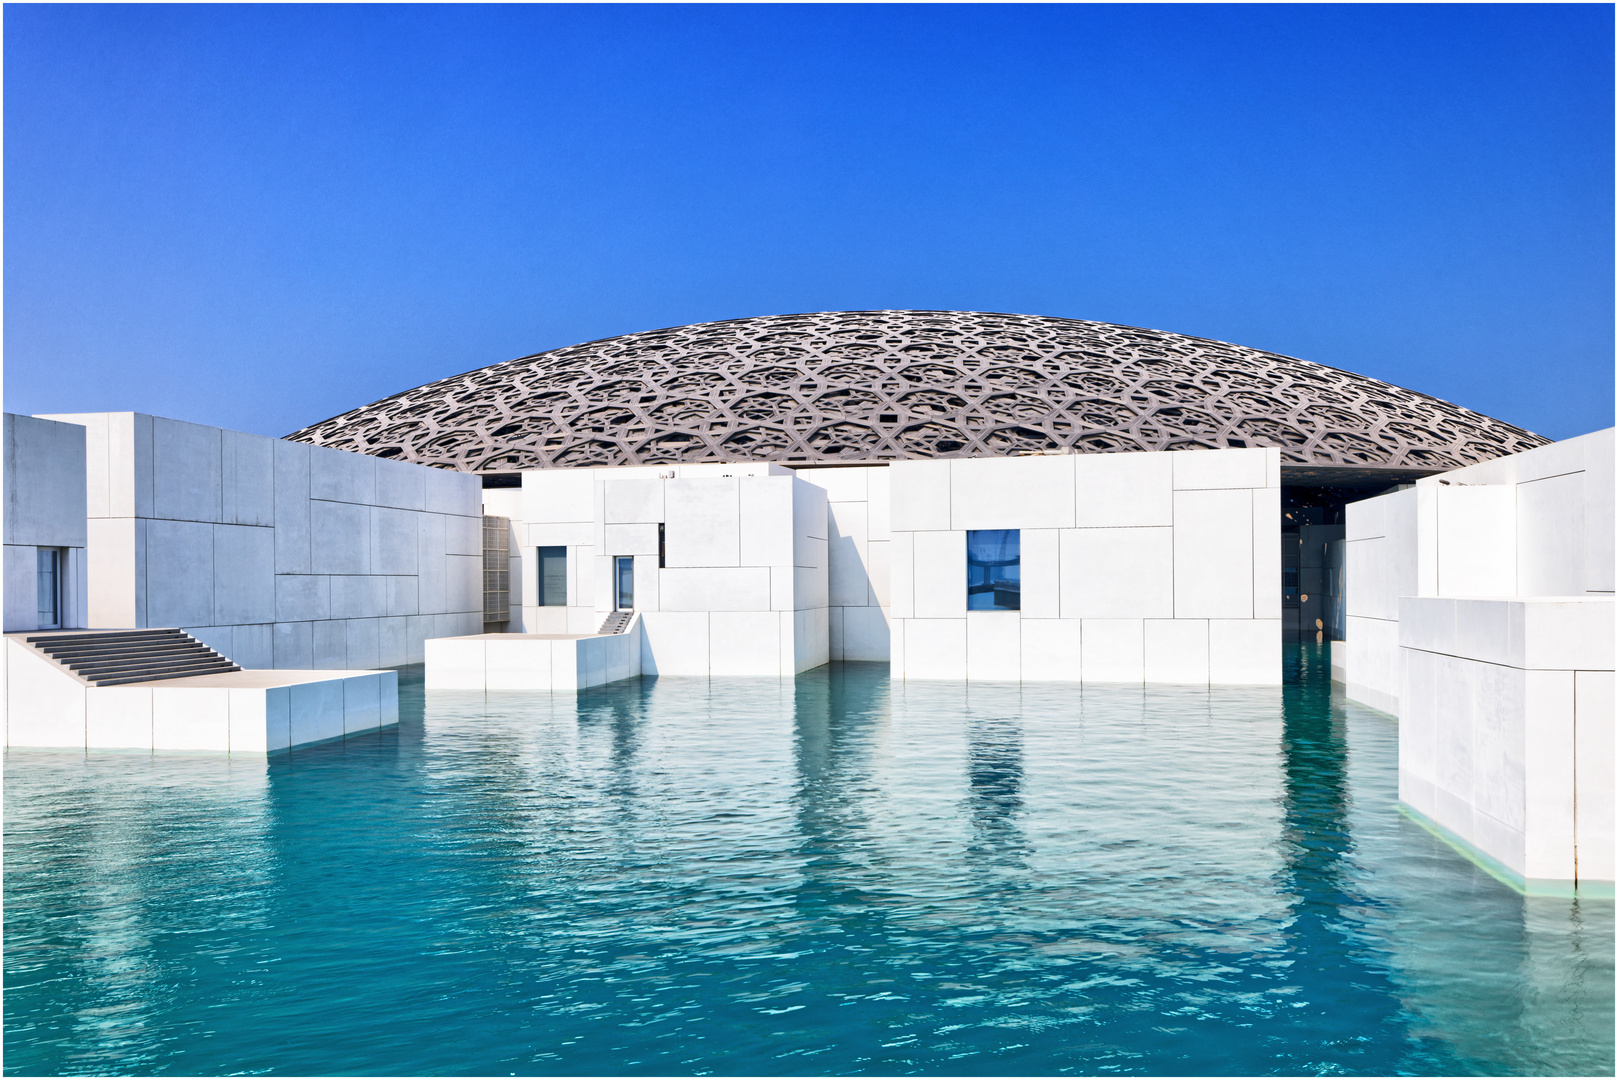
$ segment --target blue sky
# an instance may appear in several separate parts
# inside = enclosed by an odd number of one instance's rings
[[[1020,312],[1124,323],[1237,342],[1374,375],[1562,439],[1613,424],[1613,8],[1603,5],[1159,6],[7,6],[4,10],[5,408],[23,412],[138,410],[276,436],[405,388],[516,356],[621,333],[715,319],[828,309],[945,308]]]

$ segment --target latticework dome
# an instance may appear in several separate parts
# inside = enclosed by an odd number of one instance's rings
[[[1026,454],[1274,446],[1295,478],[1433,472],[1529,449],[1549,440],[1447,402],[1356,374],[1276,354],[1160,331],[1047,317],[969,312],[877,311],[758,317],[629,334],[507,361],[398,394],[298,431],[289,439],[486,475],[549,467],[769,460],[789,464]]]

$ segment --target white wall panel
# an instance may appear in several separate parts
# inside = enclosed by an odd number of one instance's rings
[[[375,501],[377,505],[411,511],[423,511],[426,507],[426,486],[431,474],[409,463],[376,458],[374,465]]]
[[[1561,596],[1582,594],[1586,587],[1585,473],[1579,472],[1524,483],[1516,486],[1516,596]]]
[[[310,569],[315,573],[334,574],[364,574],[370,572],[371,529],[371,508],[364,505],[316,500],[310,503],[311,545]]]
[[[1076,489],[1075,522],[1078,527],[1093,528],[1168,526],[1173,524],[1173,454],[1168,452],[1077,455],[1073,457]]]
[[[737,479],[731,478],[698,478],[666,481],[665,508],[667,519],[665,535],[666,565],[671,568],[686,567],[740,566],[740,505]]]
[[[1460,487],[1455,485],[1437,487],[1438,519],[1436,534],[1438,545],[1438,596],[1510,596],[1516,594],[1515,507],[1515,487],[1506,485]]]
[[[213,526],[213,608],[210,621],[217,624],[270,623],[276,618],[275,565],[273,529],[262,527],[234,525]],[[153,563],[149,555],[149,570]]]
[[[1110,528],[1066,530],[1060,532],[1061,571],[1060,576],[1061,616],[1065,618],[1166,618],[1174,616],[1174,530],[1166,528]]]
[[[1251,492],[1244,490],[1188,490],[1175,492],[1174,563],[1174,616],[1178,618],[1251,618],[1253,614],[1253,512]]]
[[[780,677],[783,665],[782,615],[768,610],[714,610],[709,616],[709,673],[714,677],[735,676],[763,676]]]
[[[709,641],[708,622],[710,617],[707,612],[660,612],[642,613],[641,621],[644,632],[642,659],[643,673],[649,675],[684,676],[707,676],[709,672]]]
[[[964,531],[920,532],[913,534],[914,560],[914,605],[917,618],[932,619],[963,617],[966,610],[966,548]]]
[[[873,606],[832,609],[840,614],[842,623],[842,659],[850,661],[890,661],[890,623],[881,608]]]
[[[275,546],[276,554],[276,573],[308,573],[311,569],[311,506],[309,496],[309,457],[312,448],[307,445],[276,440],[273,445]]]
[[[1278,488],[1256,489],[1252,492],[1253,614],[1259,618],[1281,618],[1281,594],[1280,493]]]
[[[908,680],[942,679],[956,681],[964,679],[966,664],[966,623],[963,610],[962,617],[951,619],[919,618],[907,621],[904,636],[904,678]]]
[[[371,574],[414,575],[418,572],[418,512],[376,506],[371,511],[371,518],[369,567]]]
[[[1117,619],[1087,618],[1082,620],[1081,641],[1081,676],[1084,682],[1109,682],[1140,683],[1144,681],[1144,640],[1143,619]]]
[[[867,556],[866,521],[866,503],[832,503],[830,507],[830,539],[828,547],[830,604],[863,606],[869,602],[870,590]]]
[[[662,611],[766,611],[771,610],[770,567],[723,567],[719,568],[672,568],[663,570],[659,590],[659,606]]]
[[[155,417],[152,430],[153,446],[153,517],[198,522],[221,522],[221,497],[222,477],[220,429]]]
[[[890,613],[894,619],[906,619],[915,617],[914,545],[913,540],[916,534],[907,532],[895,532],[888,546],[889,565]]]
[[[1024,619],[1057,619],[1061,614],[1060,531],[1053,529],[1022,529],[1020,535],[1020,548],[1021,612]]]
[[[1144,660],[1144,678],[1146,682],[1206,685],[1210,682],[1209,630],[1207,621],[1186,619],[1172,620],[1147,619],[1143,626]]]
[[[210,524],[187,521],[150,520],[146,522],[147,544],[145,603],[147,626],[212,625],[214,617],[214,527]]]
[[[1182,451],[1172,453],[1175,490],[1206,489],[1261,488],[1268,484],[1266,458],[1279,452],[1265,449],[1229,449],[1216,451]]]
[[[739,505],[738,559],[742,566],[791,565],[794,557],[794,480],[789,477],[745,477],[736,480]],[[813,530],[814,535],[824,539],[825,531],[823,527]]]
[[[615,479],[608,473],[608,481],[604,490],[604,520],[607,525],[620,524],[656,524],[664,521],[664,500],[663,481],[656,479]]]
[[[1252,620],[1216,620],[1209,622],[1209,679],[1216,684],[1251,684],[1280,685],[1281,679],[1282,640],[1280,619]]]
[[[1019,611],[968,611],[966,617],[967,649],[965,675],[968,680],[1003,681],[1021,681],[1021,648],[1020,633],[1022,622]]]
[[[1020,664],[1022,681],[1064,681],[1077,682],[1081,680],[1081,621],[1076,619],[1025,619],[1020,626],[1021,659]]]
[[[269,526],[275,524],[274,471],[274,445],[278,441],[267,437],[220,430],[223,480],[221,487],[222,521],[233,524]]]
[[[647,555],[656,557],[658,553],[658,524],[607,524],[604,529],[604,554],[608,556],[631,555]],[[616,485],[608,484],[607,489],[609,495]]]
[[[950,462],[951,529],[1064,528],[1074,525],[1074,457],[1070,455],[1009,458],[960,459]]]
[[[952,462],[948,460],[894,462],[888,469],[891,528],[898,531],[950,530],[950,471]]]
[[[310,454],[310,494],[312,499],[355,504],[372,505],[376,500],[375,467],[378,459],[367,455],[350,453],[322,447],[312,447]]]

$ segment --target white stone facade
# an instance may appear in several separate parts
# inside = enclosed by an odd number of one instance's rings
[[[1614,587],[1614,431],[1609,429],[1418,481],[1413,487],[1346,506],[1347,641],[1342,671],[1348,697],[1399,716],[1401,598],[1408,597],[1489,597],[1612,596]]]
[[[1400,797],[1407,807],[1497,865],[1529,890],[1573,887],[1610,890],[1613,879],[1614,567],[1614,434],[1611,429],[1417,481],[1416,486],[1346,507],[1348,631],[1343,676],[1348,696],[1400,717]]]
[[[900,462],[890,466],[892,667],[894,678],[1212,684],[1277,684],[1281,681],[1279,452],[1272,449],[1110,454]],[[966,530],[1017,529],[1021,531],[1021,610],[966,610]]]
[[[64,414],[50,419],[83,426],[87,452],[88,625],[92,627],[180,627],[245,668],[372,669],[422,661],[425,638],[481,631],[481,484],[474,476],[134,413]]]
[[[538,602],[539,574],[531,568],[521,574],[524,633],[594,634],[615,606],[614,560],[632,558],[634,605],[642,626],[641,669],[645,674],[786,677],[828,662],[827,523],[825,491],[798,478],[791,469],[760,464],[532,471],[523,475],[520,556],[531,561],[540,547],[566,547],[566,604],[541,607]]]
[[[613,557],[633,557],[635,608],[642,616],[644,673],[785,676],[833,659],[891,661],[896,679],[1279,684],[1280,680],[1279,457],[1275,450],[1251,450],[920,461],[794,470],[776,465],[635,467],[525,472],[520,508],[502,491],[492,505],[513,518],[523,572],[522,632],[546,634],[592,634],[613,607]],[[1024,597],[1022,611],[966,612],[966,529],[1020,529]],[[567,548],[566,604],[540,607],[533,559],[540,546]]]
[[[39,630],[39,551],[43,549],[58,551],[58,629],[87,627],[85,473],[85,430],[77,425],[6,413],[4,417],[4,628],[5,632]]]

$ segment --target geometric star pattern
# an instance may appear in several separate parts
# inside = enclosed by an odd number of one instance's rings
[[[1003,456],[1040,452],[1105,452],[1278,446],[1287,466],[1443,470],[1533,448],[1550,440],[1447,402],[1357,374],[1242,346],[1134,327],[1039,316],[951,311],[871,311],[765,316],[634,333],[515,359],[409,390],[295,432],[288,439],[485,475],[537,468],[700,462],[776,461],[789,463]]]

